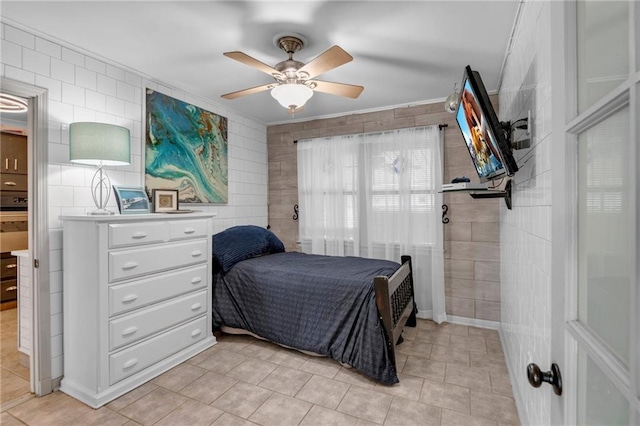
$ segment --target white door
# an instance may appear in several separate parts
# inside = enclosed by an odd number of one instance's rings
[[[563,22],[556,22],[556,29],[563,28],[565,40],[562,62],[564,100],[555,99],[566,106],[565,113],[554,119],[554,131],[560,131],[563,146],[557,148],[564,159],[564,168],[554,169],[554,184],[563,186],[554,190],[553,230],[555,242],[552,275],[554,304],[552,308],[552,359],[561,364],[564,386],[562,397],[555,397],[551,403],[553,424],[606,425],[640,425],[640,306],[639,261],[640,119],[640,58],[637,51],[640,45],[640,3],[633,1],[607,1],[577,0],[560,5]]]

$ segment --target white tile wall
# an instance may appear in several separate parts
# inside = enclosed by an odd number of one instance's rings
[[[196,94],[187,93],[177,88],[147,80],[133,71],[116,66],[45,38],[13,25],[1,23],[1,43],[0,76],[48,88],[49,110],[48,146],[49,151],[48,184],[50,243],[50,262],[52,378],[63,376],[62,329],[62,249],[60,236],[62,225],[57,216],[82,214],[95,209],[90,193],[90,183],[95,169],[68,163],[68,124],[79,121],[95,121],[116,124],[127,128],[131,131],[132,162],[130,166],[108,169],[112,184],[143,185],[144,179],[143,155],[144,150],[142,113],[143,89],[147,87],[196,105],[228,118],[229,168],[229,201],[227,205],[199,206],[202,210],[218,213],[214,228],[216,232],[238,224],[267,225],[267,162],[266,125],[244,116]],[[107,207],[118,211],[113,196]]]
[[[552,47],[550,39],[550,2],[528,1],[522,4],[521,16],[515,35],[512,48],[506,62],[499,98],[501,120],[516,120],[523,117],[531,110],[533,120],[532,145],[531,149],[514,151],[520,170],[516,173],[512,210],[501,207],[500,251],[501,255],[501,333],[522,424],[541,425],[550,423],[550,392],[530,386],[525,375],[527,365],[533,361],[543,368],[550,366],[551,344],[550,330],[551,314],[550,294],[551,258],[551,210],[550,119],[551,115],[550,92],[550,54]],[[528,137],[515,132],[517,138]]]
[[[25,354],[30,355],[32,346],[31,341],[31,328],[32,308],[32,278],[31,259],[26,256],[19,256],[17,259],[18,263],[19,273],[18,283],[19,287],[19,310],[19,317],[18,322],[19,332],[18,349]]]

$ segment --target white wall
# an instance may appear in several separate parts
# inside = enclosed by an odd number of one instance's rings
[[[131,133],[132,165],[109,170],[112,184],[144,185],[144,123],[142,118],[143,88],[150,88],[193,104],[228,118],[228,156],[229,200],[228,205],[198,206],[201,210],[218,213],[214,228],[216,232],[236,224],[253,224],[266,227],[268,214],[267,201],[267,152],[265,124],[252,119],[195,94],[145,78],[134,70],[127,69],[55,41],[5,23],[1,23],[1,49],[0,76],[47,88],[49,103],[48,162],[50,261],[52,378],[63,376],[62,326],[63,322],[62,301],[62,224],[57,218],[61,215],[82,214],[95,209],[89,190],[94,168],[70,164],[68,160],[68,124],[78,121],[93,121],[115,124],[128,128]],[[113,197],[109,204],[111,209],[118,211]]]
[[[551,364],[551,337],[550,333],[551,313],[550,289],[551,277],[551,145],[551,118],[553,110],[550,100],[551,74],[550,6],[549,2],[529,1],[523,4],[511,51],[507,58],[499,97],[500,119],[514,121],[527,115],[529,109],[533,117],[532,148],[514,152],[520,168],[515,177],[512,211],[501,207],[500,247],[501,257],[501,333],[507,361],[511,372],[513,388],[522,424],[542,425],[550,423],[550,392],[545,389],[535,389],[529,385],[525,372],[528,364],[535,361],[545,371]]]

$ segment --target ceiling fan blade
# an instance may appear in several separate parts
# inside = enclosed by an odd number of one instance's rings
[[[231,100],[240,97],[265,91],[277,86],[276,82],[250,88],[221,95],[221,97],[227,99]]]
[[[347,97],[355,99],[361,94],[365,87],[361,86],[339,83],[315,80],[309,82],[316,85],[312,88],[315,91],[341,96]]]
[[[282,75],[281,73],[274,68],[246,54],[242,52],[236,51],[231,52],[227,52],[223,53],[223,55],[240,62],[244,64],[252,67],[273,77]]]
[[[312,78],[323,73],[340,66],[353,60],[353,57],[337,45],[335,45],[324,52],[315,58],[298,70],[298,73],[304,72],[309,75],[307,78]]]

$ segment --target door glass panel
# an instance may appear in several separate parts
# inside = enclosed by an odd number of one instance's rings
[[[625,1],[600,1],[582,0],[577,2],[577,37],[578,111],[581,113],[629,77],[629,3]]]
[[[578,359],[578,420],[577,424],[598,426],[607,425],[629,425],[629,403],[600,369],[586,354],[583,350],[579,350]]]
[[[629,108],[626,107],[578,136],[579,169],[578,190],[578,266],[578,319],[587,325],[598,338],[605,343],[624,364],[629,366],[630,311],[632,260],[629,250],[631,246],[629,227],[633,207],[630,203],[631,179],[630,169]]]

